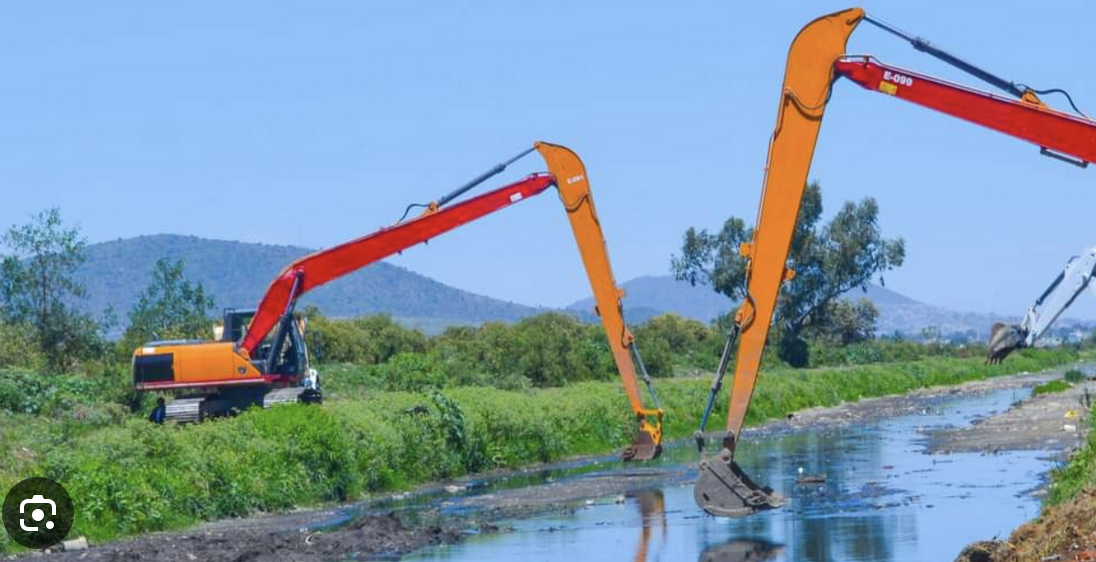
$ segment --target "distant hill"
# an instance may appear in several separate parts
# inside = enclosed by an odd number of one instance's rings
[[[987,338],[992,325],[999,321],[1014,321],[1018,319],[991,314],[955,311],[921,302],[881,286],[872,284],[865,291],[854,289],[845,294],[843,298],[852,299],[866,298],[874,303],[880,313],[876,331],[880,335],[888,335],[898,333],[906,335],[920,335],[923,329],[930,327],[938,328],[941,334],[965,334],[972,339],[982,339]]]
[[[621,284],[626,294],[624,301],[627,320],[632,324],[656,315],[667,312],[673,312],[682,316],[707,322],[712,320],[721,314],[735,309],[736,305],[733,300],[714,291],[708,286],[693,286],[684,281],[678,281],[670,276],[641,276]],[[565,308],[570,311],[592,313],[594,306],[593,297],[575,302]]]
[[[98,314],[112,306],[120,320],[124,321],[137,296],[149,283],[151,270],[158,258],[184,259],[187,279],[201,284],[215,298],[217,308],[255,306],[271,281],[288,263],[313,251],[306,248],[203,239],[191,236],[153,235],[88,245],[87,259],[77,275],[87,288],[86,310]],[[380,262],[310,292],[301,299],[301,305],[315,304],[328,316],[347,317],[378,313],[387,313],[434,333],[449,324],[478,323],[491,320],[513,321],[544,311],[537,308],[490,298],[454,288],[403,268]]]
[[[87,259],[77,276],[87,289],[87,299],[80,303],[89,313],[100,314],[111,307],[123,323],[139,292],[148,285],[154,262],[163,257],[185,260],[188,280],[202,283],[215,300],[217,308],[255,306],[274,277],[291,261],[312,251],[307,248],[203,239],[194,236],[154,235],[94,244],[87,247]],[[452,325],[496,321],[511,322],[550,310],[503,301],[457,289],[401,267],[380,262],[312,291],[302,298],[302,305],[317,305],[327,316],[348,317],[386,312],[404,324],[435,334]],[[923,328],[934,326],[944,335],[961,334],[981,340],[996,320],[1017,320],[986,314],[957,312],[920,302],[878,285],[870,285],[866,293],[857,289],[848,293],[845,298],[869,298],[880,310],[877,334],[919,335]],[[705,322],[736,308],[735,302],[703,286],[695,287],[667,276],[643,276],[625,282],[625,316],[632,325],[669,311]],[[595,322],[593,299],[582,299],[564,309],[584,321]],[[1063,329],[1088,329],[1092,323],[1061,319],[1056,326]]]
[[[849,299],[868,298],[881,311],[876,333],[883,335],[898,333],[906,335],[919,335],[925,327],[938,327],[942,334],[966,334],[970,337],[980,339],[987,336],[992,323],[1003,320],[1016,321],[1015,317],[1002,317],[990,314],[953,311],[921,302],[881,286],[873,284],[864,291],[855,288],[844,296]],[[732,299],[719,294],[705,286],[694,286],[669,276],[642,276],[621,284],[626,293],[625,310],[630,322],[636,322],[635,316],[645,318],[661,313],[672,312],[707,323],[722,314],[735,309],[737,305]],[[568,310],[581,311],[593,310],[593,299],[584,299],[567,307]],[[1082,324],[1062,318],[1059,325]],[[628,313],[642,310],[642,315]]]

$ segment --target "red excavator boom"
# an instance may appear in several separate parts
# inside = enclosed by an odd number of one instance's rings
[[[306,256],[287,266],[271,284],[262,300],[240,347],[251,354],[270,332],[293,301],[308,291],[372,263],[524,199],[541,193],[555,182],[550,174],[536,174],[524,180],[445,208],[428,211],[423,216],[385,228],[357,239]]]

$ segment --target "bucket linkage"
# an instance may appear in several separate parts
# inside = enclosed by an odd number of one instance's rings
[[[660,406],[658,397],[653,387],[651,378],[642,359],[637,345],[633,341],[629,347],[634,356],[644,383],[650,395],[654,409],[639,409],[636,413],[638,428],[637,433],[631,444],[622,451],[622,461],[646,461],[656,459],[662,453],[662,428],[663,412]]]
[[[761,511],[778,508],[787,504],[789,500],[767,487],[762,487],[749,478],[734,460],[734,455],[737,437],[732,431],[728,431],[722,441],[722,449],[715,457],[705,458],[704,451],[706,439],[704,432],[729,363],[731,350],[741,328],[736,324],[728,336],[717,371],[709,391],[709,399],[699,428],[694,435],[701,456],[697,480],[694,486],[694,498],[699,507],[711,515],[723,517],[742,517]]]

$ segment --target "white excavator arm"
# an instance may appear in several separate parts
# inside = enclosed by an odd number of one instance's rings
[[[1000,323],[994,325],[991,331],[986,363],[999,363],[1015,349],[1032,347],[1046,332],[1057,319],[1087,287],[1091,287],[1096,295],[1096,286],[1089,285],[1096,270],[1096,248],[1091,248],[1081,255],[1071,257],[1062,271],[1047,288],[1027,312],[1019,325]]]

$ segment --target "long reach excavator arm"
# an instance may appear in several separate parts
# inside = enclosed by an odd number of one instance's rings
[[[1040,92],[1009,82],[869,16],[858,7],[816,18],[799,32],[790,47],[774,132],[770,143],[766,176],[753,240],[739,249],[747,260],[747,296],[735,317],[735,325],[728,337],[720,366],[711,386],[708,405],[696,438],[703,451],[705,426],[722,383],[736,338],[738,345],[722,450],[714,457],[702,459],[693,495],[702,509],[716,516],[742,516],[783,505],[787,501],[770,489],[760,487],[750,480],[734,461],[734,452],[756,383],[762,355],[781,284],[795,275],[787,266],[788,253],[823,115],[835,81],[843,76],[865,88],[900,98],[1038,145],[1042,153],[1083,167],[1096,158],[1096,121],[1050,108],[1036,96]],[[1019,99],[1005,98],[885,64],[866,56],[851,56],[845,53],[848,39],[860,21],[867,21],[910,42],[914,47],[1006,91]]]
[[[1033,347],[1055,322],[1088,287],[1096,291],[1096,287],[1090,284],[1096,272],[1096,248],[1091,248],[1081,254],[1070,258],[1063,269],[1054,279],[1028,310],[1019,324],[996,323],[992,328],[987,353],[986,364],[999,364],[1008,354],[1017,349]]]
[[[305,256],[286,267],[269,286],[244,333],[242,326],[229,326],[236,312],[226,312],[225,336],[218,342],[152,342],[134,353],[134,379],[138,390],[205,389],[215,392],[216,398],[193,404],[198,409],[186,419],[201,419],[216,408],[227,409],[238,405],[230,401],[242,393],[225,391],[226,387],[259,389],[295,385],[307,368],[307,355],[293,311],[299,298],[311,290],[420,243],[536,195],[555,185],[570,222],[625,391],[639,428],[634,441],[623,453],[624,460],[651,460],[661,452],[663,414],[632,335],[625,324],[621,299],[624,292],[616,285],[584,164],[574,152],[563,146],[541,142],[484,173],[441,198],[428,204],[409,206],[403,218],[395,224],[349,242]],[[548,173],[533,174],[523,180],[459,202],[454,200],[535,150],[547,163]],[[638,386],[637,365],[653,402],[652,408],[644,407]],[[403,220],[414,206],[427,209],[420,216]],[[264,392],[246,392],[245,398],[265,397]],[[298,360],[286,361],[288,355]]]

